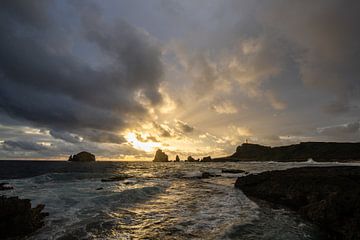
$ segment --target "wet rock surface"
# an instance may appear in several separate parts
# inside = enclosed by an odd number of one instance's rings
[[[0,183],[0,191],[12,190],[14,188],[11,186],[9,186],[7,182],[4,182]]]
[[[109,178],[103,179],[101,179],[101,182],[112,182],[121,181],[125,180],[129,178],[130,178],[134,177],[129,175],[123,174],[122,175],[114,176]]]
[[[222,169],[222,173],[233,173],[231,174],[245,173],[245,171],[244,170],[236,169]]]
[[[4,239],[12,237],[20,237],[25,236],[35,231],[44,225],[43,219],[49,214],[42,212],[45,206],[40,204],[33,208],[31,206],[30,199],[20,199],[17,197],[12,197],[0,196],[0,239]]]
[[[350,240],[360,239],[360,167],[304,167],[278,171],[265,172],[255,175],[250,175],[238,178],[234,186],[240,188],[249,198],[265,200],[271,203],[284,205],[298,212],[303,217],[319,226],[328,233],[328,239],[343,239]]]

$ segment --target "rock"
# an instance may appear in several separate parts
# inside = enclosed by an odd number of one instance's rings
[[[96,156],[88,152],[84,151],[74,155],[70,155],[69,160],[69,161],[78,162],[92,162],[96,161],[95,157]]]
[[[239,161],[278,161],[282,162],[297,161],[307,161],[312,158],[315,161],[351,161],[360,160],[360,143],[348,143],[326,142],[301,142],[303,143],[286,146],[275,147],[261,146],[263,145],[245,143],[237,147],[236,152],[232,156],[219,159],[223,161],[236,159]]]
[[[178,155],[176,155],[175,163],[176,162],[180,162],[180,159]]]
[[[245,173],[245,171],[244,170],[236,169],[222,169],[222,173],[233,173],[231,174]]]
[[[130,178],[134,177],[129,175],[123,174],[121,175],[120,175],[112,177],[105,179],[101,179],[101,182],[108,182],[121,181],[125,180],[129,178]]]
[[[103,190],[103,187],[98,187],[100,188],[96,188],[96,190]]]
[[[236,187],[241,189],[247,196],[257,199],[265,200],[269,202],[286,206],[296,211],[308,220],[316,224],[329,233],[329,239],[342,239],[347,240],[360,239],[360,167],[346,167],[309,167],[297,168],[279,171],[266,172],[255,175],[250,175],[238,178],[235,184]]]
[[[14,188],[11,186],[6,186],[10,183],[4,182],[2,183],[0,183],[0,191],[11,190]]]
[[[191,156],[188,156],[187,160],[185,161],[190,162],[198,162],[200,161],[195,159]]]
[[[202,158],[201,162],[211,162],[212,158],[211,160],[211,156],[207,156],[207,157]]]
[[[10,197],[0,196],[0,239],[12,237],[22,237],[27,235],[35,231],[44,225],[43,219],[49,214],[41,211],[44,209],[44,205],[38,205],[31,209],[31,204],[29,199],[20,199],[17,197]]]
[[[162,150],[158,149],[156,152],[153,162],[166,162],[170,161],[168,159],[168,155],[165,154]]]
[[[200,178],[203,179],[213,177],[219,177],[220,175],[215,174],[208,172],[202,172],[202,174]]]

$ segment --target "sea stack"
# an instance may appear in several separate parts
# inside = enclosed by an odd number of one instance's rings
[[[168,162],[168,155],[164,153],[161,149],[158,149],[156,152],[155,156],[153,161],[156,162]]]
[[[69,161],[76,162],[94,162],[96,161],[95,157],[96,156],[88,152],[84,151],[74,155],[70,155],[69,160]]]
[[[175,162],[180,162],[180,159],[178,155],[176,155]]]

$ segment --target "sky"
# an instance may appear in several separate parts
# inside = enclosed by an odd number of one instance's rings
[[[325,141],[356,142],[360,139],[360,1],[354,0],[196,0],[78,0],[74,1],[36,0],[31,1],[14,0],[0,2],[0,159],[67,159],[69,155],[85,150],[94,153],[99,160],[151,160],[159,147],[173,160],[177,154],[183,159],[189,155],[199,158],[206,156],[224,156],[233,153],[236,147],[245,141],[272,146],[288,145],[306,141]]]

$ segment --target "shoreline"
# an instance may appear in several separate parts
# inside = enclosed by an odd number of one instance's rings
[[[240,189],[250,198],[255,201],[259,200],[286,207],[296,212],[307,220],[317,225],[323,230],[328,233],[328,239],[360,239],[360,167],[352,166],[335,166],[327,167],[316,166],[312,167],[304,167],[270,171],[239,177],[235,183],[235,187]]]

